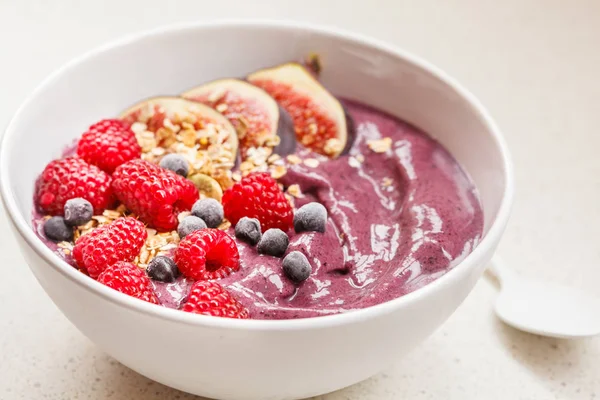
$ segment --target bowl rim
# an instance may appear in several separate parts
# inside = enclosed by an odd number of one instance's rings
[[[459,279],[462,271],[485,253],[494,241],[498,241],[508,220],[514,196],[513,166],[508,147],[498,127],[486,109],[475,96],[454,79],[434,65],[400,48],[376,39],[330,26],[284,20],[271,20],[221,19],[209,22],[190,22],[165,25],[152,29],[130,34],[97,47],[71,59],[46,77],[21,104],[8,123],[0,144],[0,194],[10,221],[31,249],[55,270],[80,287],[114,304],[126,307],[133,311],[183,324],[239,330],[296,330],[319,329],[355,323],[385,315],[416,302]],[[165,307],[160,307],[115,291],[82,274],[60,258],[36,236],[30,224],[18,210],[16,199],[11,189],[11,179],[8,169],[7,156],[11,147],[17,140],[15,125],[30,104],[49,84],[81,63],[102,53],[139,41],[171,33],[195,30],[224,29],[243,29],[248,30],[266,28],[276,30],[307,31],[320,35],[344,39],[390,54],[422,69],[451,87],[457,94],[467,101],[484,122],[501,153],[504,177],[506,185],[498,211],[488,231],[474,251],[452,269],[434,281],[410,293],[377,305],[338,314],[306,318],[279,320],[243,320],[213,317],[183,312]]]

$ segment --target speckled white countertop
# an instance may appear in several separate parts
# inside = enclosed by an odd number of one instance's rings
[[[334,25],[388,40],[428,59],[459,79],[486,104],[504,131],[513,154],[516,170],[517,197],[513,217],[499,251],[519,272],[598,293],[600,269],[600,2],[596,0],[483,0],[359,1],[308,0],[300,1],[158,1],[0,0],[0,126],[5,126],[15,109],[42,78],[73,56],[123,34],[173,22],[232,17],[252,17],[298,19]],[[544,399],[600,399],[600,338],[577,341],[547,339],[515,331],[499,322],[491,311],[497,288],[483,278],[462,306],[432,337],[392,368],[356,386],[325,396],[323,400],[362,399]],[[19,253],[7,225],[6,216],[0,212],[0,399],[191,399],[195,397],[149,381],[103,354],[68,322],[42,291]]]

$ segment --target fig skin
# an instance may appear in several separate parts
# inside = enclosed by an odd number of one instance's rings
[[[273,150],[273,152],[283,157],[284,157],[295,152],[297,145],[297,141],[292,118],[283,107],[279,106],[279,117],[277,134],[280,138],[280,142]]]
[[[343,156],[349,154],[350,151],[355,141],[356,137],[356,126],[355,122],[353,118],[348,111],[347,107],[341,102],[344,112],[346,118],[347,136],[346,140],[346,144],[339,156]]]

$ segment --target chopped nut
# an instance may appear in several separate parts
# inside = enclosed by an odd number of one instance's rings
[[[242,177],[240,173],[238,172],[234,172],[232,175],[232,179],[237,182],[241,181]]]
[[[194,122],[183,121],[182,123],[181,121],[181,128],[184,130],[195,130]]]
[[[383,153],[388,151],[391,147],[392,143],[392,139],[388,137],[385,138],[377,140],[371,140],[367,142],[368,145],[370,149],[377,153]]]
[[[220,103],[215,107],[216,111],[221,112],[221,113],[227,110],[228,108],[227,104],[223,103]]]
[[[155,135],[156,139],[160,146],[164,147],[168,147],[176,141],[176,135],[174,131],[166,127],[162,127],[157,130]]]
[[[96,221],[100,225],[105,225],[113,221],[111,220],[113,219],[100,215],[98,216],[93,216],[92,219]]]
[[[150,255],[148,248],[146,246],[142,246],[139,256],[139,259],[140,263],[145,264],[148,262]]]
[[[352,157],[349,157],[348,162],[349,165],[354,168],[359,168],[361,163],[354,157],[350,156]]]
[[[304,164],[309,167],[314,168],[318,167],[319,163],[320,164],[318,160],[313,158],[309,158],[304,160]]]
[[[234,182],[232,178],[232,172],[228,169],[224,170],[220,169],[222,170],[216,170],[213,174],[213,179],[220,185],[221,189],[225,190],[233,186]]]
[[[275,162],[276,161],[280,160],[282,158],[277,154],[272,154],[272,155],[268,157],[267,162],[271,164]]]
[[[159,248],[160,252],[166,252],[170,250],[176,249],[177,247],[178,246],[174,243],[169,243]]]
[[[147,125],[144,123],[140,122],[136,122],[131,125],[130,129],[137,135],[147,131]]]
[[[287,156],[287,159],[290,164],[295,165],[302,163],[302,159],[296,155],[295,154],[291,154]]]
[[[153,237],[148,237],[146,241],[145,246],[150,249],[153,249],[161,247],[167,244],[168,242],[168,238],[170,238],[170,232],[168,237],[163,234],[160,234],[152,236]]]
[[[386,177],[382,179],[382,186],[386,187],[390,186],[393,182],[392,178]]]
[[[191,215],[191,212],[187,211],[183,211],[185,212],[180,212],[177,217],[178,218],[178,222],[180,222],[186,217]]]
[[[225,230],[229,229],[231,226],[231,222],[227,220],[224,220],[218,227],[218,229]]]
[[[157,142],[153,133],[148,131],[145,131],[139,134],[136,134],[136,138],[143,152],[148,152],[152,150],[153,148],[157,147]]]
[[[178,116],[178,121],[181,122],[182,128],[184,127],[184,124],[195,125],[198,121],[198,117],[194,114],[199,111],[196,107],[188,108],[188,112],[184,113],[186,114],[182,116],[176,114],[177,118]]]
[[[164,147],[157,147],[153,149],[152,148],[151,153],[154,155],[159,156],[163,155],[166,151]]]
[[[266,140],[265,145],[270,147],[274,147],[278,146],[281,142],[281,140],[280,136],[276,135],[270,137]]]
[[[163,121],[163,126],[168,129],[174,133],[178,133],[181,128],[179,125],[175,125],[169,118],[165,118]]]
[[[285,166],[279,165],[277,166],[275,166],[271,171],[271,175],[274,179],[278,179],[282,177],[287,173],[287,169]]]
[[[97,221],[96,221],[93,219],[84,224],[76,228],[80,231],[86,231],[92,228],[97,225]]]
[[[294,197],[296,198],[300,198],[304,197],[304,196],[301,191],[300,187],[298,184],[294,184],[290,186],[289,186],[287,190],[287,194],[288,193]]]
[[[253,169],[254,165],[254,164],[248,161],[245,161],[240,164],[240,170],[243,172],[248,172]]]
[[[121,215],[121,213],[115,210],[106,210],[103,212],[103,216],[107,217],[105,218],[114,219],[112,220],[119,218]]]
[[[60,242],[56,245],[63,250],[65,254],[70,254],[73,249],[74,245],[70,242],[62,241],[64,242]]]
[[[194,147],[196,143],[196,131],[193,129],[185,129],[185,130],[181,132],[178,136],[178,138],[185,146],[190,147]]]
[[[244,162],[251,162],[257,167],[264,165],[267,161],[267,158],[271,155],[272,149],[267,147],[252,147],[247,150],[247,160]]]
[[[339,154],[343,149],[343,144],[340,139],[335,138],[331,138],[326,141],[324,148],[325,153],[329,155],[335,154]]]

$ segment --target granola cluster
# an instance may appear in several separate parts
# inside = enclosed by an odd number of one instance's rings
[[[231,183],[231,170],[234,166],[236,157],[235,138],[230,138],[236,133],[213,122],[202,119],[197,116],[199,110],[194,110],[193,104],[184,112],[170,112],[160,107],[155,107],[149,104],[140,110],[136,116],[136,120],[131,127],[142,149],[142,159],[155,163],[159,162],[164,155],[170,153],[177,153],[183,156],[190,164],[190,175],[201,174],[211,177],[219,182],[222,187],[227,188]]]

